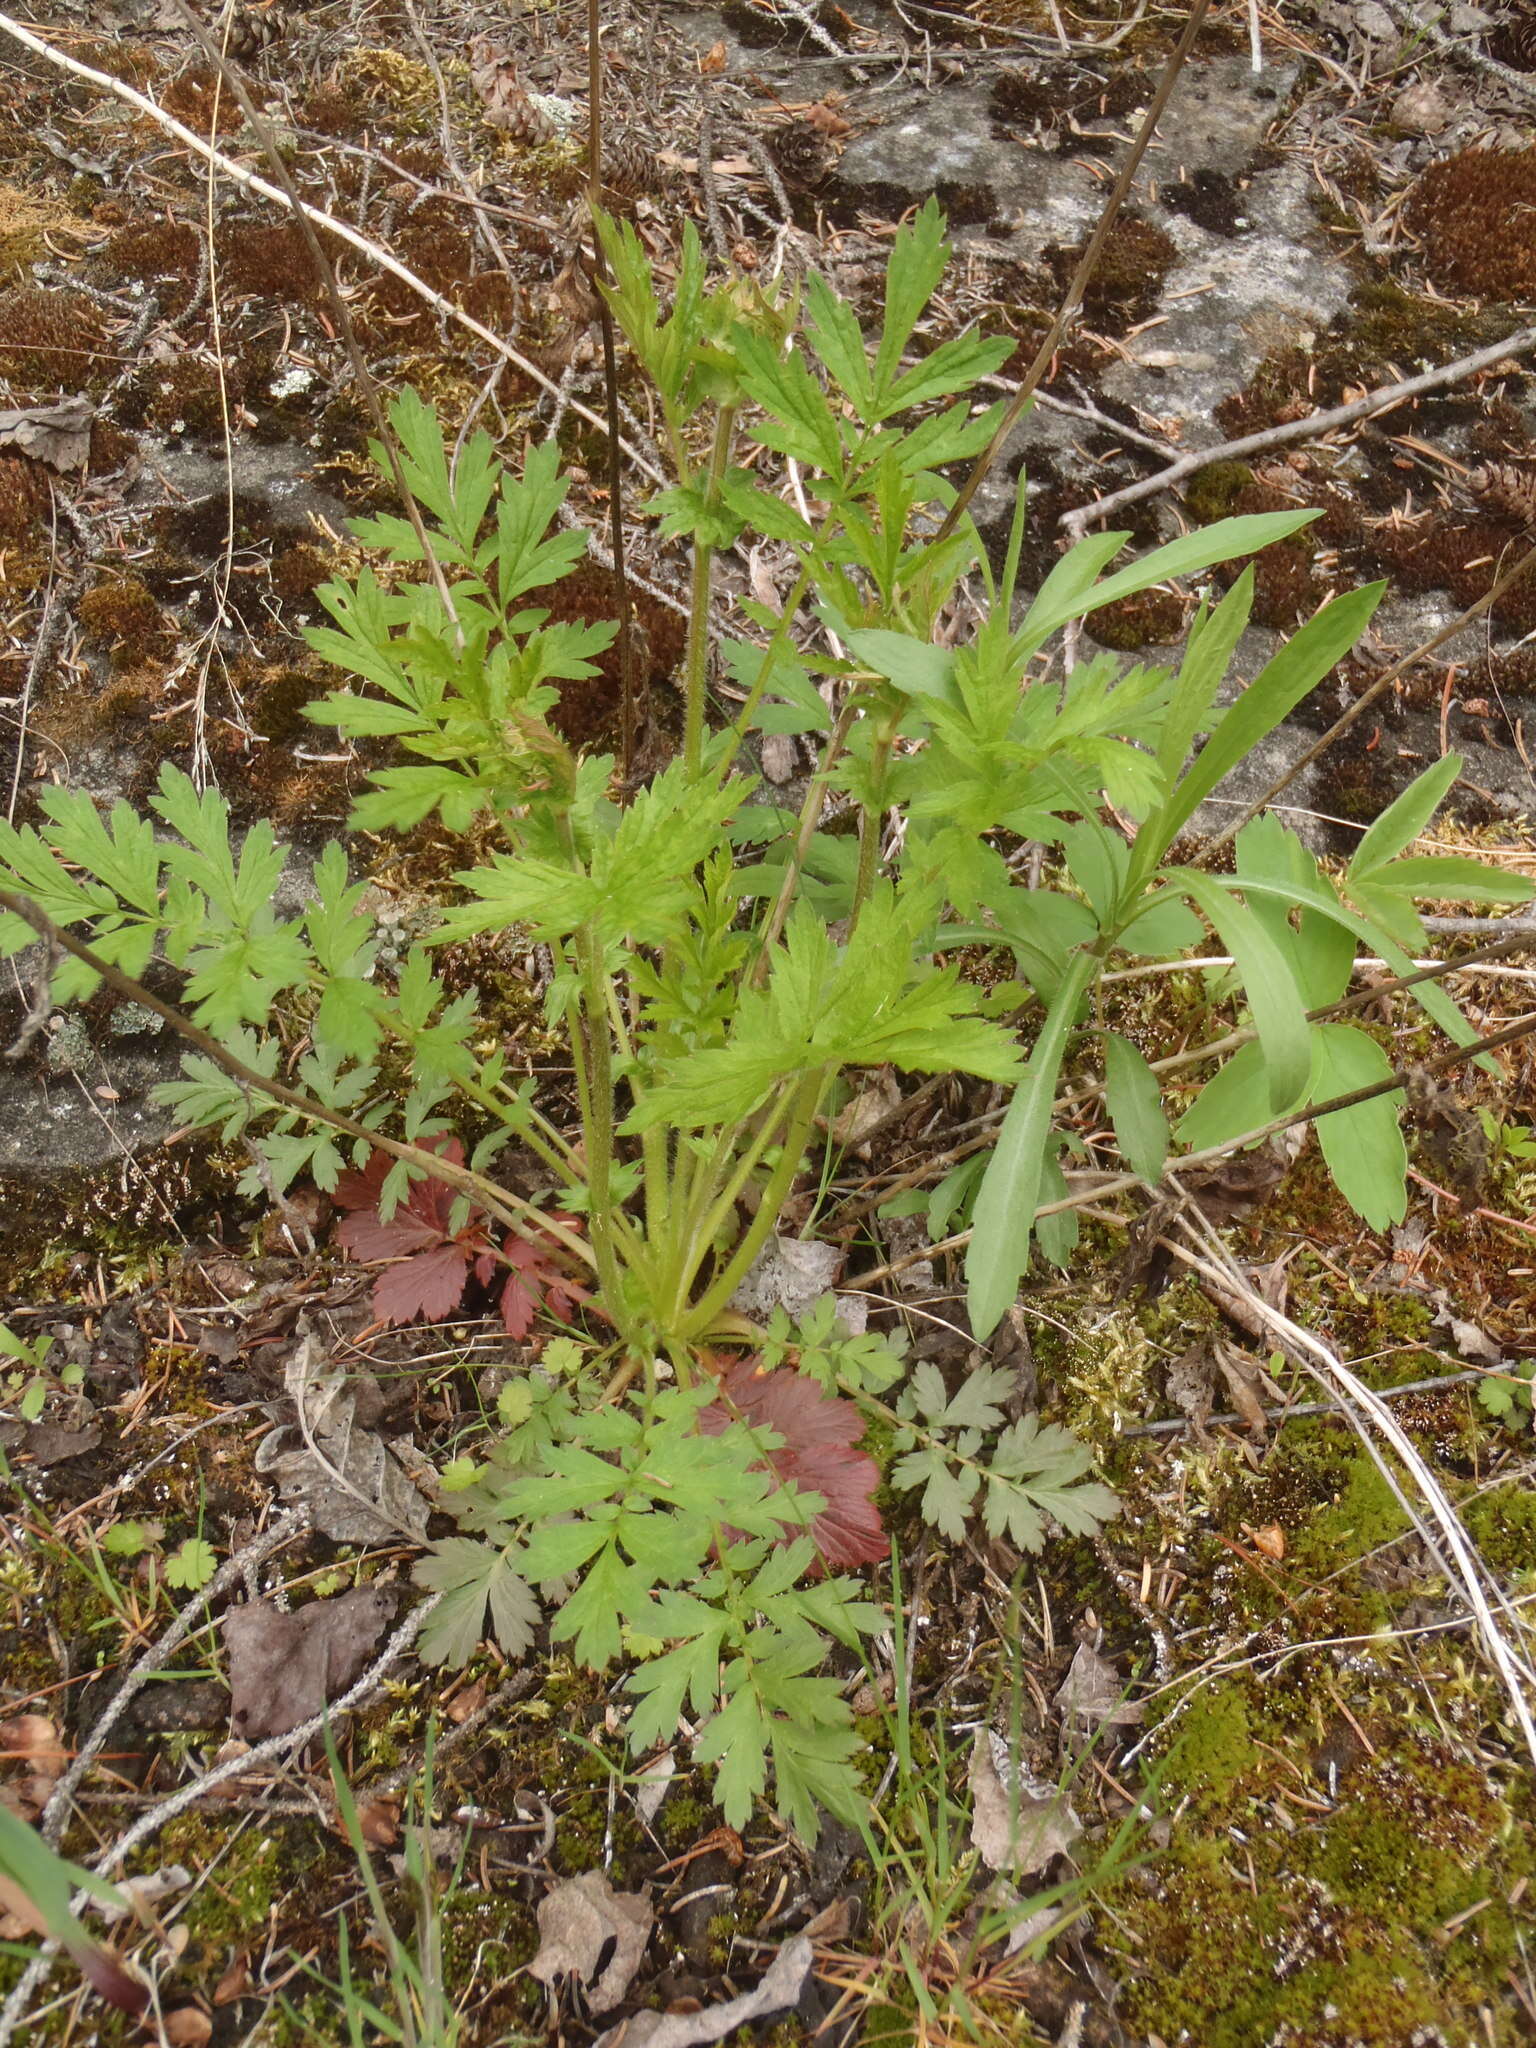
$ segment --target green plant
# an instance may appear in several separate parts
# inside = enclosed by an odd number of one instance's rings
[[[15,1361],[0,1379],[0,1395],[7,1404],[14,1404],[18,1418],[25,1422],[35,1421],[41,1416],[50,1392],[59,1389],[75,1391],[84,1383],[83,1369],[77,1365],[66,1366],[56,1375],[48,1365],[47,1358],[54,1341],[47,1334],[30,1341],[19,1337],[5,1325],[0,1325],[0,1359]]]
[[[445,1883],[438,1870],[433,1838],[435,1727],[429,1726],[421,1771],[410,1787],[402,1828],[403,1851],[398,1863],[410,1910],[411,1934],[400,1935],[368,1846],[363,1817],[328,1727],[326,1744],[338,1821],[356,1860],[367,1904],[368,1946],[381,1956],[384,1976],[378,1987],[360,1982],[353,1956],[353,1939],[346,1914],[338,1921],[338,1981],[332,1984],[308,1962],[301,1967],[340,2003],[351,2048],[381,2041],[403,2048],[454,2048],[462,2033],[462,2019],[446,1988],[443,1929],[444,1896],[457,1884],[458,1869]]]
[[[731,1300],[777,1230],[836,1077],[861,1065],[973,1075],[1014,1090],[995,1149],[971,1181],[970,1321],[985,1337],[1015,1298],[1042,1207],[1066,1198],[1054,1096],[1069,1049],[1100,1060],[1116,1139],[1133,1173],[1156,1181],[1175,1142],[1154,1073],[1098,1013],[1098,982],[1112,963],[1174,956],[1214,926],[1247,992],[1252,1038],[1210,1081],[1176,1132],[1189,1144],[1239,1144],[1282,1115],[1392,1079],[1385,1053],[1353,1026],[1307,1019],[1347,986],[1357,940],[1404,971],[1425,940],[1413,900],[1524,901],[1530,886],[1467,861],[1406,856],[1458,769],[1440,762],[1377,820],[1339,883],[1271,816],[1239,834],[1232,875],[1169,862],[1199,804],[1355,643],[1381,594],[1373,587],[1326,605],[1223,712],[1216,697],[1253,600],[1252,570],[1197,617],[1177,672],[1096,656],[1061,675],[1045,659],[1053,634],[1105,605],[1285,540],[1311,513],[1222,520],[1106,575],[1125,534],[1085,538],[1021,606],[1022,507],[996,573],[942,472],[986,447],[1000,415],[971,396],[1013,345],[966,334],[921,352],[920,325],[947,260],[940,215],[930,204],[894,240],[881,336],[868,351],[851,310],[813,276],[800,307],[737,280],[712,282],[690,230],[668,310],[634,231],[603,227],[613,313],[653,387],[678,480],[649,509],[694,547],[681,754],[640,789],[617,788],[611,758],[572,754],[550,722],[561,683],[589,678],[613,627],[554,623],[536,596],[574,566],[585,537],[548,530],[565,494],[553,445],[509,475],[482,432],[449,457],[441,426],[413,394],[393,406],[400,470],[422,516],[358,523],[388,566],[319,592],[333,622],[312,643],[357,682],[308,708],[347,738],[396,742],[353,814],[369,832],[407,832],[429,816],[470,838],[457,894],[395,972],[386,972],[342,848],[327,848],[294,915],[273,907],[285,855],[261,824],[234,850],[224,802],[167,767],[152,805],[169,837],[121,803],[104,819],[85,795],[45,789],[43,830],[0,829],[11,951],[47,920],[89,932],[96,962],[138,977],[158,947],[177,968],[200,1047],[167,1095],[182,1117],[254,1147],[249,1190],[370,1173],[356,1243],[411,1253],[415,1311],[557,1258],[585,1287],[543,1276],[594,1339],[504,1389],[499,1443],[451,1495],[464,1535],[436,1546],[419,1575],[445,1597],[423,1640],[429,1657],[463,1659],[490,1621],[508,1652],[526,1649],[539,1615],[592,1666],[630,1654],[631,1740],[642,1749],[692,1713],[728,1819],[740,1824],[773,1765],[779,1806],[809,1834],[821,1807],[860,1812],[856,1732],[824,1659],[885,1622],[844,1568],[883,1556],[872,1461],[855,1447],[867,1417],[897,1430],[896,1478],[952,1534],[978,1502],[989,1530],[1032,1550],[1056,1520],[1091,1530],[1114,1505],[1066,1434],[1027,1418],[1002,1433],[991,1380],[953,1390],[922,1374],[891,1410],[878,1397],[900,1375],[887,1346],[836,1336],[830,1308],[799,1332],[746,1326]],[[433,951],[513,927],[550,950],[549,1014],[569,1040],[580,1132],[563,1130],[510,1068],[494,1020],[443,987]],[[1405,1167],[1393,1096],[1319,1115],[1319,1138],[1343,1192],[1376,1224],[1402,1214]],[[710,644],[712,556],[749,531],[783,545],[796,567],[782,610],[742,605],[763,642]],[[749,750],[762,732],[811,735],[820,755],[798,815],[756,800]],[[956,953],[974,943],[1004,949],[1017,979],[989,996],[962,979]],[[1053,848],[1054,885],[1026,888],[1006,858],[1007,834]],[[77,999],[99,972],[68,934],[54,994]],[[977,575],[989,601],[973,633],[949,631],[961,580]],[[741,700],[719,731],[705,717],[714,654]],[[1436,984],[1412,995],[1460,1043],[1476,1036]],[[544,1192],[514,1195],[493,1172],[514,1145]],[[1042,1217],[1040,1250],[1065,1258],[1072,1230]],[[829,796],[852,808],[855,839],[823,828]],[[891,811],[900,814],[899,858],[884,853]]]

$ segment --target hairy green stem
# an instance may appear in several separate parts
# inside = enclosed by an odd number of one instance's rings
[[[692,1340],[706,1332],[752,1266],[777,1223],[801,1166],[804,1152],[831,1069],[822,1067],[803,1077],[796,1089],[782,1142],[782,1153],[764,1188],[757,1213],[737,1249],[688,1316],[680,1333]]]
[[[881,839],[884,821],[884,796],[888,768],[900,715],[899,711],[887,715],[877,723],[872,740],[868,794],[861,808],[859,858],[850,925],[856,925],[859,916],[872,891],[878,870]]]
[[[691,778],[699,773],[702,757],[706,682],[710,640],[710,597],[715,547],[696,533],[694,543],[685,667],[685,711],[683,757],[686,771]],[[704,479],[704,505],[706,514],[718,507],[720,483],[728,464],[736,410],[727,404],[719,409],[710,463]]]
[[[831,770],[861,709],[858,691],[852,692],[844,704],[804,797],[791,856],[776,900],[760,936],[758,953],[750,978],[755,985],[765,979],[772,951],[782,930],[797,891],[800,875],[816,830]]]

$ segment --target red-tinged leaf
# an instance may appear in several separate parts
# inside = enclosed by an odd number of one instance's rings
[[[452,1314],[461,1302],[472,1254],[462,1243],[448,1242],[390,1266],[379,1277],[372,1290],[372,1304],[377,1315],[389,1324],[402,1325],[419,1318],[438,1321]]]
[[[751,1360],[740,1360],[720,1377],[722,1398],[702,1410],[699,1427],[707,1434],[720,1434],[734,1417],[782,1437],[781,1447],[765,1452],[764,1462],[781,1482],[823,1495],[828,1505],[812,1519],[809,1532],[825,1565],[843,1567],[878,1561],[888,1555],[889,1543],[872,1498],[881,1478],[876,1460],[853,1448],[865,1430],[863,1420],[851,1402],[825,1394],[816,1381],[795,1371],[759,1372]]]
[[[539,1309],[547,1309],[557,1317],[568,1318],[578,1302],[587,1299],[587,1290],[558,1264],[559,1254],[553,1240],[508,1233],[503,1244],[503,1259],[510,1269],[500,1300],[504,1325],[514,1340],[526,1336]],[[552,1220],[572,1227],[576,1219],[560,1212]]]
[[[501,1298],[501,1312],[504,1326],[509,1336],[518,1341],[526,1337],[533,1324],[539,1304],[538,1295],[529,1289],[521,1274],[514,1270],[508,1276]]]
[[[387,1224],[380,1217],[383,1184],[395,1163],[391,1155],[375,1150],[362,1170],[341,1175],[334,1198],[340,1207],[356,1212],[346,1217],[338,1228],[337,1239],[349,1256],[362,1262],[385,1258],[398,1258],[454,1238],[478,1235],[483,1212],[472,1209],[462,1232],[456,1234],[449,1229],[455,1191],[447,1182],[430,1177],[412,1182]],[[429,1147],[455,1167],[463,1165],[463,1147],[457,1139],[443,1136]]]

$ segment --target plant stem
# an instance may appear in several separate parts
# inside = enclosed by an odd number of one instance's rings
[[[887,772],[900,714],[898,710],[877,722],[871,748],[869,793],[861,809],[860,828],[860,853],[849,928],[857,923],[860,912],[870,896],[877,875],[884,816],[884,795]]]
[[[684,1320],[679,1334],[691,1340],[705,1332],[750,1269],[775,1226],[797,1176],[830,1069],[822,1066],[802,1078],[795,1092],[782,1143],[781,1155],[765,1186],[757,1213],[731,1259]]]
[[[826,743],[821,761],[806,791],[790,860],[775,903],[761,934],[758,953],[750,978],[754,985],[765,979],[772,950],[784,926],[816,828],[831,770],[861,709],[857,690],[850,694]]]
[[[618,1265],[614,1250],[611,1178],[614,1126],[614,1101],[606,983],[597,947],[589,930],[582,929],[574,939],[581,984],[580,1003],[573,1001],[572,1036],[573,1056],[579,1041],[584,1048],[583,1071],[577,1078],[583,1101],[583,1121],[586,1144],[590,1237],[606,1308],[617,1322],[621,1307]]]
[[[714,546],[696,533],[694,542],[685,673],[685,713],[683,754],[685,768],[690,778],[698,774],[702,758],[706,678],[710,643],[710,601]],[[706,513],[714,511],[719,501],[719,485],[728,463],[736,409],[726,404],[719,409],[710,463],[704,479],[704,505]]]

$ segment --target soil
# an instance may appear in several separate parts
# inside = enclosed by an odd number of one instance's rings
[[[462,2044],[589,2041],[644,2006],[685,2013],[729,2001],[809,1926],[816,1971],[755,2037],[780,2044],[1066,2041],[1255,2048],[1516,2044],[1536,2032],[1536,1792],[1515,1712],[1438,1554],[1335,1402],[1263,1343],[1187,1272],[1158,1288],[1108,1221],[1090,1218],[1066,1271],[1034,1274],[990,1358],[969,1342],[957,1269],[941,1255],[872,1311],[953,1376],[999,1360],[1089,1446],[1124,1507],[1099,1542],[1057,1531],[1042,1555],[925,1532],[905,1498],[882,1499],[900,1560],[916,1760],[952,1838],[941,1852],[902,1812],[903,1858],[878,1867],[835,1827],[810,1851],[766,1811],[731,1835],[680,1735],[657,1805],[627,1776],[618,1691],[547,1644],[517,1669],[486,1645],[452,1675],[402,1659],[338,1735],[397,1934],[431,1893]],[[1328,596],[1380,577],[1388,590],[1366,642],[1200,812],[1203,833],[1263,792],[1387,669],[1485,595],[1536,529],[1536,353],[1527,347],[1371,418],[1232,458],[1225,445],[1491,348],[1536,321],[1536,45],[1522,7],[1297,1],[1261,10],[1255,69],[1246,3],[1214,6],[1076,324],[975,510],[997,553],[1026,486],[1025,589],[1058,558],[1067,517],[1199,450],[1212,460],[1117,516],[1139,548],[1232,513],[1313,506],[1319,521],[1263,560],[1239,684]],[[267,819],[293,851],[282,887],[293,901],[372,762],[302,716],[329,674],[306,641],[323,583],[365,559],[351,520],[392,510],[333,300],[295,224],[102,85],[53,66],[0,29],[0,412],[86,401],[89,447],[59,467],[0,434],[0,790],[21,827],[56,785],[143,808],[168,761],[223,792],[241,829]],[[129,1671],[192,1596],[185,1546],[236,1555],[277,1513],[285,1366],[309,1329],[366,1382],[383,1441],[439,1469],[527,1353],[491,1318],[384,1333],[313,1189],[274,1207],[238,1145],[187,1139],[155,1092],[181,1065],[159,1018],[101,995],[61,1010],[0,1075],[4,1322],[46,1362],[0,1374],[6,1548],[0,1570],[0,1799],[30,1819]],[[947,207],[956,254],[919,346],[976,325],[1017,339],[1005,380],[1028,366],[1182,24],[1182,8],[1117,0],[628,6],[606,7],[609,198],[666,267],[684,222],[759,281],[820,268],[866,320],[877,313],[893,223],[930,191]],[[229,47],[298,192],[410,268],[430,298],[333,238],[335,276],[372,375],[515,447],[556,435],[586,524],[606,518],[600,347],[575,248],[587,55],[572,11],[273,0],[235,12]],[[1349,1214],[1309,1143],[1265,1201],[1225,1227],[1235,1254],[1382,1396],[1463,1517],[1527,1664],[1536,1550],[1530,1399],[1493,1413],[1478,1380],[1528,1386],[1536,1348],[1536,1076],[1526,1041],[1418,1116],[1409,1218],[1380,1236]],[[18,2004],[24,1958],[0,1954],[0,2041],[344,2042],[340,1980],[388,1984],[323,1750],[196,1797],[230,1732],[223,1639],[200,1622],[112,1730],[70,1809],[64,1851],[85,1863],[154,1812],[130,1873],[169,1875],[148,1923],[113,1935],[156,1980],[158,2018],[141,2027],[57,1971]],[[1536,877],[1536,576],[1393,686],[1287,789],[1286,814],[1330,857],[1449,747],[1466,762],[1434,841]],[[977,1933],[990,1874],[968,1861],[972,1736],[1009,1719],[1037,1777],[1069,1772],[1084,1834],[1030,1884],[1068,1884],[1068,1923],[1011,1953]],[[37,33],[267,176],[261,139],[166,0],[40,10]],[[532,1977],[540,1905],[562,1879],[600,1870],[658,1915],[645,1963],[611,2012]],[[910,1220],[870,1224],[871,1196],[929,1168],[978,1104],[953,1095],[841,1159],[825,1198],[857,1269],[927,1248]],[[646,631],[648,731],[675,745],[688,555],[637,510],[630,545]],[[410,1547],[305,1532],[250,1573],[249,1595],[410,1587]],[[508,939],[451,964],[515,1018],[530,1072],[557,1067],[530,952]],[[1195,970],[1131,987],[1115,1026],[1161,1050],[1208,1032],[1224,994]],[[399,908],[447,879],[461,852],[424,830],[393,865],[369,834],[348,836],[353,868]],[[1197,593],[1169,589],[1100,614],[1090,638],[1132,659],[1167,656]],[[1080,1645],[1102,1658],[1132,1707],[1077,1758],[1059,1696]],[[871,1795],[893,1797],[895,1650],[882,1643],[856,1697]],[[1532,961],[1515,955],[1456,990],[1490,1030],[1528,1008]],[[572,745],[611,744],[619,691],[613,663],[562,708]],[[1230,1415],[1217,1339],[1275,1376],[1262,1425]],[[561,590],[571,618],[608,617],[612,574],[595,558]],[[36,956],[5,965],[0,1033],[20,1030]],[[430,1827],[409,1833],[430,1722],[436,1728]],[[754,594],[756,565],[726,554],[720,603]]]

